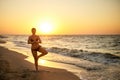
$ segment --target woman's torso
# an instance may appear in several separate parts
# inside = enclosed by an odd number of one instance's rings
[[[30,39],[32,43],[34,40],[35,43],[33,43],[32,44],[31,48],[34,49],[38,48],[40,46],[39,43],[39,36],[35,35],[31,35]]]

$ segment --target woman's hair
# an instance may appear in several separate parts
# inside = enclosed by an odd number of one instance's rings
[[[31,30],[36,30],[36,28],[32,28]]]

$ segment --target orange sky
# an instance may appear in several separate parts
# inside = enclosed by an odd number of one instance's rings
[[[50,22],[48,23],[52,24],[53,28],[52,32],[48,33],[49,34],[120,34],[120,1],[118,0],[0,0],[0,34],[30,34],[30,31],[32,27],[39,27],[37,26],[45,22]],[[41,34],[40,30],[38,30],[38,33]]]

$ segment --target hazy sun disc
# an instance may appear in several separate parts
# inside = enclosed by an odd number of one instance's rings
[[[40,33],[41,32],[44,34],[49,34],[53,29],[53,28],[52,24],[51,24],[47,22],[43,23],[39,26]]]

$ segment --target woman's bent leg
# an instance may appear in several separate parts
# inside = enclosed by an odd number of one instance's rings
[[[39,58],[48,54],[48,53],[44,48],[40,47],[39,52],[41,52],[41,54],[37,57]]]

